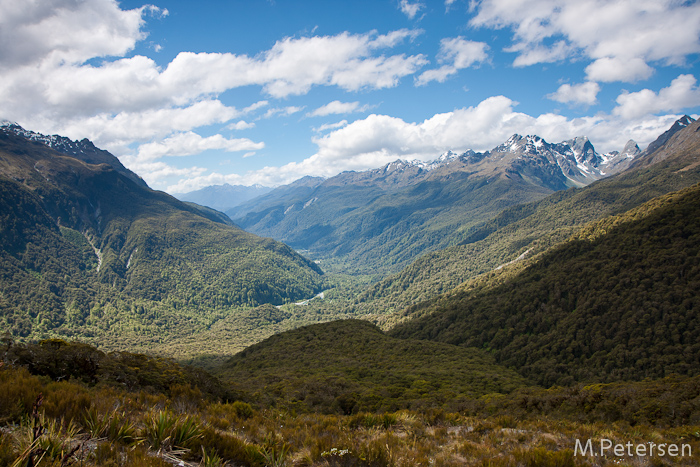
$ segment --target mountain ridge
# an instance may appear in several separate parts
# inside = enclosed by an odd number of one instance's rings
[[[491,287],[458,290],[429,304],[419,318],[402,323],[388,334],[394,337],[421,338],[465,346],[491,349],[496,360],[547,387],[554,384],[570,385],[574,382],[629,380],[665,377],[672,373],[695,375],[700,367],[698,340],[700,333],[693,311],[698,305],[696,291],[700,278],[697,252],[700,245],[700,225],[697,221],[700,192],[700,184],[651,201],[617,218],[606,218],[589,225],[568,241],[548,251],[517,274]]]
[[[142,186],[147,186],[146,182],[139,176],[135,173],[129,170],[114,156],[107,151],[97,148],[91,141],[86,138],[80,141],[71,139],[60,135],[45,135],[31,131],[25,129],[16,123],[7,121],[0,122],[0,129],[6,132],[9,132],[26,139],[46,146],[56,151],[73,157],[84,162],[91,164],[95,164],[106,163],[120,173],[126,176],[136,183]]]
[[[358,172],[345,172],[324,180],[315,179],[313,184],[291,185],[278,188],[260,198],[254,199],[227,212],[237,225],[256,234],[277,239],[309,254],[328,266],[341,270],[351,264],[354,271],[372,271],[395,272],[423,253],[444,248],[463,241],[467,230],[510,206],[543,198],[552,192],[586,184],[626,169],[639,154],[637,144],[631,141],[622,152],[599,155],[587,137],[579,137],[553,145],[536,136],[523,137],[516,134],[490,152],[478,153],[470,150],[462,153],[446,152],[431,162],[396,160],[379,168]]]

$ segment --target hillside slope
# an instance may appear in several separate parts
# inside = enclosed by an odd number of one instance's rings
[[[700,371],[700,297],[696,294],[700,287],[700,184],[656,199],[626,213],[589,225],[569,241],[547,252],[516,276],[499,285],[453,292],[409,310],[409,314],[420,313],[420,317],[396,327],[390,334],[395,337],[427,339],[470,347],[490,349],[497,361],[546,386],[592,381],[637,380],[663,377],[670,374],[695,375]]]
[[[237,306],[271,303],[278,304],[311,296],[318,292],[322,279],[320,269],[287,246],[269,239],[264,239],[222,222],[221,214],[183,203],[164,193],[155,191],[123,174],[108,163],[92,164],[54,150],[41,141],[35,141],[12,129],[0,131],[0,281],[3,291],[0,302],[2,324],[14,334],[24,337],[50,336],[55,334],[100,339],[109,334],[111,342],[139,333],[144,334],[135,341],[161,340],[169,332],[187,334],[224,316]]]
[[[388,337],[372,324],[357,320],[346,320],[308,326],[278,334],[250,347],[233,357],[217,371],[223,379],[244,392],[254,394],[257,402],[265,404],[280,399],[291,408],[352,412],[359,411],[396,410],[400,408],[415,408],[447,405],[455,408],[461,401],[488,393],[507,393],[526,384],[525,380],[512,371],[495,364],[491,356],[477,349],[468,349],[434,342],[402,340]]]

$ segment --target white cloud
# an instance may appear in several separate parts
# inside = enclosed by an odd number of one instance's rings
[[[199,179],[204,176],[208,169],[196,166],[184,168],[176,168],[162,161],[152,161],[140,162],[133,160],[126,160],[125,165],[131,170],[140,174],[145,181],[151,186],[158,186],[170,179],[179,178],[183,180],[194,179]],[[172,191],[169,188],[168,191],[177,192],[176,190]],[[206,186],[202,184],[199,188]]]
[[[361,112],[366,110],[370,107],[367,105],[361,106],[359,102],[343,102],[336,100],[316,109],[308,114],[308,116],[325,116],[335,114],[346,114],[356,112]]]
[[[660,90],[658,94],[651,90],[647,89],[636,92],[620,94],[616,100],[618,106],[613,110],[613,114],[628,119],[638,118],[648,114],[653,114],[661,112],[678,112],[688,108],[692,108],[700,105],[700,89],[694,76],[685,73],[673,80],[669,86]]]
[[[288,182],[307,174],[331,176],[345,170],[361,170],[377,167],[399,158],[429,160],[448,150],[462,151],[469,149],[480,151],[489,150],[503,142],[514,133],[539,135],[549,141],[558,142],[580,135],[587,135],[600,151],[621,150],[629,139],[634,139],[642,146],[649,143],[672,124],[677,116],[650,117],[629,121],[603,116],[569,119],[564,116],[548,113],[536,117],[514,111],[515,102],[503,96],[496,96],[484,100],[476,106],[458,109],[451,112],[437,114],[421,122],[408,122],[395,117],[373,114],[314,140],[319,149],[316,154],[300,162],[249,174],[259,183],[275,184]]]
[[[377,50],[394,46],[407,38],[415,37],[416,31],[401,30],[380,36],[375,33],[357,34],[342,33],[336,36],[308,37],[295,39],[289,38],[279,41],[251,68],[256,79],[251,84],[262,83],[266,92],[275,97],[304,94],[314,85],[334,85],[346,90],[355,91],[364,88],[385,88],[395,86],[402,77],[412,74],[427,62],[422,55],[371,56]]]
[[[555,101],[568,104],[577,104],[592,105],[597,103],[597,95],[600,91],[600,85],[595,82],[587,82],[573,85],[567,84],[561,85],[556,92],[548,95],[548,98]]]
[[[617,1],[589,0],[481,0],[471,2],[471,9],[477,13],[469,23],[476,27],[512,28],[514,43],[508,50],[519,53],[513,64],[521,66],[561,60],[582,55],[594,61],[589,70],[589,80],[614,81],[635,81],[650,76],[651,63],[684,64],[687,56],[700,52],[700,3],[674,0],[621,0]],[[617,64],[623,65],[626,69],[614,69]]]
[[[481,63],[487,60],[488,56],[487,52],[489,48],[486,43],[467,40],[461,37],[454,38],[443,38],[441,41],[440,50],[437,56],[438,63],[446,63],[441,68],[424,71],[416,80],[416,85],[424,85],[432,81],[444,82],[450,76],[457,73],[461,69],[467,68],[473,65]]]
[[[549,47],[538,45],[534,46],[527,44],[516,44],[504,50],[508,52],[518,52],[519,54],[512,64],[516,67],[523,67],[533,65],[539,63],[551,63],[563,60],[572,55],[575,49],[564,41],[559,41]]]
[[[214,172],[206,175],[198,174],[190,178],[180,179],[177,183],[167,186],[166,191],[170,193],[185,193],[197,190],[212,185],[221,185],[226,183],[234,185],[244,185],[249,186],[258,183],[252,180],[248,180],[244,177],[236,174],[223,174]]]
[[[80,64],[94,57],[121,56],[134,48],[136,42],[145,38],[145,33],[141,31],[143,24],[143,15],[147,13],[167,15],[167,10],[160,10],[152,5],[130,10],[121,10],[116,1],[86,0],[79,2],[72,0],[54,0],[49,6],[44,0],[24,0],[20,2],[4,0],[0,6],[0,69],[10,69],[20,66],[29,66],[48,62],[56,65],[61,63]]]
[[[65,122],[44,121],[34,118],[28,128],[49,128],[45,133],[57,133],[76,139],[86,137],[93,141],[97,146],[108,150],[116,155],[123,155],[131,152],[128,146],[133,143],[142,143],[165,137],[174,132],[190,131],[195,128],[216,123],[224,123],[241,114],[234,108],[226,106],[217,100],[204,100],[183,108],[159,108],[149,109],[139,112],[120,112],[115,115],[104,113],[89,117],[72,119]]]
[[[596,60],[585,68],[588,79],[596,81],[609,82],[621,81],[630,83],[649,78],[655,71],[641,58],[631,58],[605,57]]]
[[[147,36],[143,29],[145,14],[165,15],[167,11],[148,6],[124,12],[114,0],[57,0],[48,7],[41,1],[12,2],[3,0],[0,10],[0,66],[3,78],[0,82],[0,106],[3,116],[39,132],[64,134],[76,138],[88,137],[104,147],[124,151],[127,145],[163,137],[173,131],[187,131],[216,122],[221,123],[268,105],[267,101],[256,102],[241,110],[224,106],[217,98],[218,94],[237,87],[256,85],[275,98],[307,93],[313,86],[335,86],[346,90],[375,89],[395,86],[402,77],[414,73],[427,62],[422,55],[386,54],[386,50],[417,36],[421,31],[404,29],[383,34],[372,32],[361,34],[342,33],[332,36],[285,38],[254,57],[229,53],[201,53],[181,52],[163,68],[145,56],[122,57]],[[87,61],[98,57],[106,58],[103,62]]]
[[[402,13],[406,15],[410,19],[414,19],[418,12],[426,6],[419,2],[411,3],[407,0],[400,0],[399,7]]]
[[[332,129],[342,128],[348,124],[348,120],[343,120],[339,122],[324,124],[318,127],[313,127],[313,131],[317,133],[320,133],[327,130]]]
[[[142,162],[157,159],[166,156],[189,156],[199,154],[207,150],[216,149],[222,150],[230,152],[257,150],[264,148],[264,142],[256,143],[246,138],[236,139],[227,139],[220,135],[216,135],[208,137],[204,137],[192,132],[176,134],[158,142],[143,144],[139,147],[139,151],[136,159]]]

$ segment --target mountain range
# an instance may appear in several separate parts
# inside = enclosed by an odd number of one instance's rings
[[[348,172],[326,180],[308,177],[260,196],[256,202],[271,205],[266,215],[283,206],[282,217],[306,220],[305,212],[325,215],[331,232],[345,231],[347,241],[357,237],[355,245],[339,245],[329,250],[327,264],[344,273],[324,277],[318,266],[283,244],[244,232],[222,213],[154,191],[111,156],[88,143],[41,136],[6,123],[0,132],[0,178],[2,190],[2,323],[16,337],[78,337],[118,346],[192,356],[259,341],[273,333],[313,322],[360,316],[392,331],[391,339],[417,338],[473,346],[474,336],[441,328],[447,315],[486,336],[502,325],[486,318],[471,324],[471,304],[474,296],[490,307],[489,291],[520,278],[572,238],[579,238],[585,224],[636,210],[653,199],[700,183],[696,122],[685,116],[643,152],[632,142],[620,153],[599,155],[585,137],[551,145],[540,138],[515,136],[488,153],[447,153],[431,163],[398,162],[367,172]],[[601,376],[589,361],[579,373],[553,372],[540,382],[544,385]],[[519,355],[520,349],[505,347],[501,352],[490,339],[477,345],[488,347],[505,371],[520,370],[505,354]],[[363,288],[347,272],[363,272],[373,263],[381,280]],[[306,228],[295,234],[311,245],[331,245],[328,235],[307,236],[315,230]],[[542,372],[535,362],[520,374],[532,380]],[[297,306],[291,302],[312,297],[328,286],[323,298]],[[649,266],[661,278],[671,272]],[[538,295],[513,300],[536,302]],[[561,259],[549,259],[559,267],[566,268]],[[280,199],[295,200],[291,205],[280,205]],[[359,266],[350,261],[368,255]],[[677,242],[680,252],[692,247]],[[335,202],[337,211],[323,212]],[[250,212],[242,219],[253,219],[256,213]],[[501,316],[489,310],[484,316]]]
[[[700,329],[697,318],[700,271],[700,122],[685,118],[676,123],[673,133],[661,135],[653,151],[643,152],[628,170],[590,185],[555,193],[537,202],[511,207],[475,229],[465,243],[423,256],[408,267],[370,287],[348,304],[351,313],[381,324],[394,347],[426,341],[451,345],[455,352],[466,348],[480,352],[478,358],[494,358],[493,372],[515,371],[529,382],[545,387],[658,379],[672,376],[696,376],[700,370]],[[333,322],[275,336],[237,355],[221,368],[221,374],[230,381],[275,384],[271,374],[297,374],[303,368],[294,364],[293,342],[304,342],[304,361],[318,359],[313,375],[362,374],[361,368],[373,352],[369,349],[349,360],[350,350],[335,353],[345,345]],[[375,391],[369,383],[366,394],[354,387],[355,403],[364,408],[371,400],[390,400],[394,389],[404,404],[411,385]],[[291,398],[302,382],[293,382],[289,388],[274,386],[281,398]],[[261,365],[261,356],[284,354],[288,357],[267,359],[264,375],[252,373]],[[362,333],[363,324],[344,323],[344,334]],[[301,339],[309,332],[328,340],[317,346],[314,339]],[[404,365],[394,355],[393,375]],[[353,387],[358,380],[346,378],[345,387]],[[336,390],[338,399],[345,400],[342,390]],[[413,374],[424,370],[417,364]]]
[[[490,151],[481,153],[469,151],[459,154],[448,152],[430,162],[397,160],[380,168],[361,172],[344,172],[328,179],[308,178],[279,188],[227,211],[236,224],[251,232],[280,240],[320,261],[327,268],[360,272],[375,271],[396,272],[424,253],[445,248],[463,241],[469,229],[510,206],[541,199],[556,191],[581,186],[625,170],[642,153],[636,143],[630,140],[621,152],[598,154],[587,137],[580,137],[552,145],[539,137],[513,135],[509,140]]]

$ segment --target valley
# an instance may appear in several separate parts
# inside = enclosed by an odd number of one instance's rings
[[[46,137],[6,125],[0,136],[0,188],[2,192],[2,324],[5,331],[0,384],[13,402],[0,408],[3,421],[20,421],[44,393],[46,417],[70,416],[90,436],[112,439],[112,448],[96,442],[105,461],[122,452],[138,465],[156,465],[169,455],[184,462],[245,465],[413,465],[416,461],[446,465],[612,465],[634,456],[576,455],[576,439],[655,440],[698,448],[700,354],[697,312],[700,182],[698,122],[685,117],[647,149],[600,156],[586,139],[551,145],[535,137],[515,137],[488,153],[447,154],[429,167],[401,162],[368,172],[344,173],[328,180],[304,179],[238,205],[235,218],[152,190],[113,159],[83,141],[46,144]],[[47,424],[45,441],[58,440],[64,455],[81,441],[71,431]],[[193,431],[168,448],[149,426],[165,422],[173,429]],[[116,397],[129,403],[129,413],[108,412]],[[121,435],[97,424],[100,419],[121,427]],[[620,170],[616,175],[601,177],[608,163]],[[274,240],[243,231],[238,225],[269,234]],[[680,465],[698,465],[697,456],[684,456]],[[0,454],[16,452],[0,437]],[[675,465],[667,454],[656,465]]]

